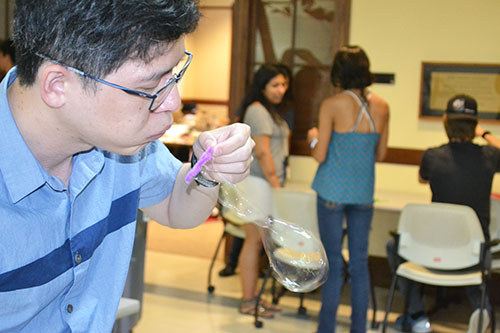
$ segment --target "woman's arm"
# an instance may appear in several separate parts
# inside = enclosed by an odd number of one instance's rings
[[[376,150],[376,161],[383,161],[386,155],[387,151],[388,142],[389,120],[389,108],[387,104],[385,104],[384,111],[382,115],[382,120],[383,126],[379,139]]]
[[[313,158],[320,163],[321,163],[326,159],[328,147],[330,140],[334,118],[333,113],[335,102],[331,98],[324,101],[321,105],[319,115],[319,129],[314,128],[310,129],[308,135],[308,139],[310,144],[314,139],[318,139],[318,140],[314,147],[311,147],[311,153]]]
[[[261,168],[266,179],[273,188],[278,188],[282,186],[277,175],[276,170],[272,156],[271,151],[271,138],[266,135],[259,135],[252,138],[255,142],[255,146],[254,150],[256,158]]]

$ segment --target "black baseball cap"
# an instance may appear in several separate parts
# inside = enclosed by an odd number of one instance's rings
[[[475,99],[470,96],[464,94],[460,94],[453,97],[448,101],[446,113],[449,118],[462,118],[477,119],[477,103]]]

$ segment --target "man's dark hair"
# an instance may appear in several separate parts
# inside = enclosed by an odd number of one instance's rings
[[[468,118],[454,119],[447,117],[444,122],[445,129],[448,137],[451,142],[469,142],[473,140],[475,136],[475,131],[477,124],[477,119]]]
[[[360,89],[362,90],[372,84],[373,80],[370,70],[370,63],[368,58],[363,49],[357,46],[344,46],[336,53],[331,70],[331,81],[334,86],[343,88],[344,90],[349,89]]]
[[[14,12],[13,38],[17,54],[18,73],[21,84],[30,85],[34,83],[36,75],[42,60],[36,53],[40,54],[98,77],[104,77],[116,70],[128,60],[138,59],[148,63],[162,51],[165,45],[175,41],[196,28],[200,15],[197,5],[197,0],[31,0],[17,0]]]
[[[15,49],[12,40],[5,40],[0,42],[0,52],[6,55],[10,56],[11,59],[14,64],[15,64]]]

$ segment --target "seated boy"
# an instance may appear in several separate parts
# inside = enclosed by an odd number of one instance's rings
[[[481,128],[477,123],[477,103],[472,97],[464,95],[457,95],[450,99],[443,120],[449,142],[436,148],[431,148],[425,151],[422,157],[419,173],[419,182],[426,184],[430,184],[433,202],[437,202],[467,205],[475,211],[479,218],[485,239],[489,241],[490,205],[490,198],[493,177],[495,173],[500,171],[500,141],[489,132]],[[418,285],[414,285],[410,292],[407,321],[415,333],[433,332],[429,320],[425,313],[425,309]],[[471,304],[475,310],[471,316],[469,323],[469,332],[477,332],[480,303],[480,291],[478,287],[467,287],[467,295]],[[390,267],[393,271],[403,259],[397,256],[394,239],[387,242],[387,255]],[[487,300],[487,310],[483,314],[482,332],[486,331],[489,323],[490,304]],[[400,277],[398,286],[405,296],[409,286],[409,281]],[[487,141],[490,145],[477,145],[472,142],[475,136],[479,136]],[[403,321],[402,315],[396,322],[397,328],[401,329]]]

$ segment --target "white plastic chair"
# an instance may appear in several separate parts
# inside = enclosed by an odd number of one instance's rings
[[[207,289],[210,294],[214,293],[215,287],[212,283],[212,273],[215,262],[223,240],[230,236],[236,237],[244,239],[245,237],[245,233],[243,229],[245,222],[241,217],[232,210],[222,206],[220,210],[220,215],[223,221],[224,227],[223,232],[219,240],[214,254],[209,268],[208,277],[208,285]],[[223,190],[221,189],[219,194],[222,200],[229,200],[224,196],[231,195],[235,195],[231,187],[233,185],[223,184],[221,186],[227,187]]]
[[[491,198],[490,203],[490,223],[489,227],[490,235],[491,240],[496,240],[500,239],[500,203],[499,199]],[[491,250],[492,253],[500,252],[500,244],[499,244],[492,247]]]
[[[139,312],[140,310],[140,302],[139,300],[130,298],[122,297],[120,300],[119,306],[117,312],[115,319],[116,320],[135,314]]]
[[[214,265],[217,258],[218,253],[222,244],[223,240],[230,236],[236,237],[244,239],[245,235],[243,228],[244,221],[243,221],[235,214],[222,207],[220,212],[224,225],[223,232],[219,240],[215,251],[212,258],[208,273],[208,285],[207,289],[210,294],[214,293],[215,287],[212,283],[212,274]]]
[[[248,206],[243,203],[243,207],[250,208],[245,212],[248,216],[241,216],[229,207],[222,206],[220,212],[225,226],[223,233],[219,241],[210,266],[208,276],[208,291],[211,295],[215,289],[211,282],[212,271],[219,250],[222,242],[229,234],[241,238],[245,238],[245,232],[243,228],[243,224],[251,222],[253,217],[262,215],[267,216],[272,213],[272,192],[269,183],[263,178],[253,176],[249,176],[243,181],[235,185],[231,184],[222,184],[219,193],[219,201],[234,203],[232,199],[242,193],[244,197],[248,202]],[[258,328],[262,327],[263,323],[258,319],[259,311],[256,310],[267,279],[270,273],[268,270],[256,303],[255,318],[254,325]],[[253,211],[255,207],[258,211]]]
[[[292,188],[285,188],[273,189],[273,217],[299,225],[313,233],[320,240],[317,212],[317,194],[313,191],[303,191]],[[372,328],[377,328],[376,315],[377,308],[374,293],[373,285],[370,285],[372,303],[373,309]],[[304,298],[304,294],[300,294],[300,303],[298,311],[299,315],[305,315],[307,310],[303,305]],[[342,253],[346,272],[348,272],[349,257],[348,250],[344,249]]]
[[[493,198],[491,198],[490,207],[490,227],[489,227],[492,244],[491,250],[492,254],[491,266],[492,272],[500,273],[500,200]],[[492,316],[492,325],[495,324],[494,320],[496,316]],[[492,312],[495,313],[494,311],[493,302],[492,303]]]
[[[278,219],[291,222],[300,226],[312,232],[315,236],[319,238],[319,234],[317,212],[316,204],[317,198],[315,192],[308,192],[288,189],[286,187],[282,188],[277,188],[272,190],[273,200],[272,216]]]
[[[272,216],[277,219],[296,224],[311,232],[319,239],[319,234],[317,214],[316,201],[317,200],[315,192],[308,192],[288,189],[286,188],[281,188],[273,189],[273,211]],[[300,302],[298,310],[298,315],[305,315],[307,310],[303,305],[304,299],[304,294],[300,293]],[[277,303],[278,299],[272,300]]]
[[[294,155],[290,155],[288,160],[290,168],[290,172],[287,176],[286,186],[291,183],[300,183],[306,185],[310,188],[315,175],[319,164],[314,158],[310,156]]]
[[[479,285],[481,289],[481,313],[479,323],[480,329],[483,322],[482,314],[485,307],[485,300],[488,274],[491,272],[483,260],[489,250],[486,246],[480,223],[474,211],[468,206],[439,203],[431,203],[427,204],[409,204],[405,206],[401,214],[398,228],[397,251],[398,255],[407,261],[399,265],[393,275],[382,331],[386,331],[387,318],[392,302],[397,280],[399,276],[418,283],[445,287]],[[407,311],[407,306],[405,306],[405,316]]]

